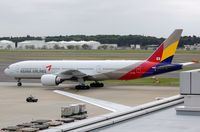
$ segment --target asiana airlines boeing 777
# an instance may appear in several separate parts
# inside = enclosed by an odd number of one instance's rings
[[[31,60],[18,62],[10,65],[4,71],[7,76],[13,77],[18,81],[17,85],[22,86],[21,79],[41,79],[41,84],[48,86],[55,86],[67,80],[77,81],[80,83],[74,88],[79,89],[87,89],[91,87],[102,87],[105,85],[98,81],[111,80],[129,80],[141,78],[165,73],[182,69],[186,65],[190,65],[196,62],[178,63],[172,63],[173,58],[181,36],[182,29],[176,29],[157,49],[150,57],[145,60]],[[91,86],[85,85],[85,81],[95,81],[89,85]]]

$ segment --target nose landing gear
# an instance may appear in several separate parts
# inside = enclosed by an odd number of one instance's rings
[[[22,86],[22,84],[21,79],[18,79],[17,81],[17,85],[18,87]]]

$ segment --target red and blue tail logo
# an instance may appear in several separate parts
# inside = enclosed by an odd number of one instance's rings
[[[177,64],[171,64],[175,53],[181,36],[182,30],[183,29],[176,29],[158,48],[148,59],[138,66],[121,77],[120,80],[129,80],[138,78],[143,77],[150,76],[166,72],[177,70],[182,68],[181,65]]]

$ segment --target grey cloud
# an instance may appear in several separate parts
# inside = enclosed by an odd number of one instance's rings
[[[93,34],[141,34],[146,35],[161,36],[165,37],[172,32],[175,28],[184,28],[184,35],[200,35],[199,31],[199,25],[200,19],[198,18],[200,14],[200,9],[197,7],[200,3],[198,0],[164,0],[166,1],[158,0],[110,0],[16,0],[0,0],[0,15],[1,19],[0,24],[0,36],[22,36],[28,34],[38,36],[76,34],[84,34],[88,35]]]

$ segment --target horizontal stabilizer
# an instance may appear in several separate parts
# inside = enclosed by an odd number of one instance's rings
[[[190,62],[180,63],[178,63],[184,66],[186,66],[194,64],[199,63],[198,61],[194,61]]]

